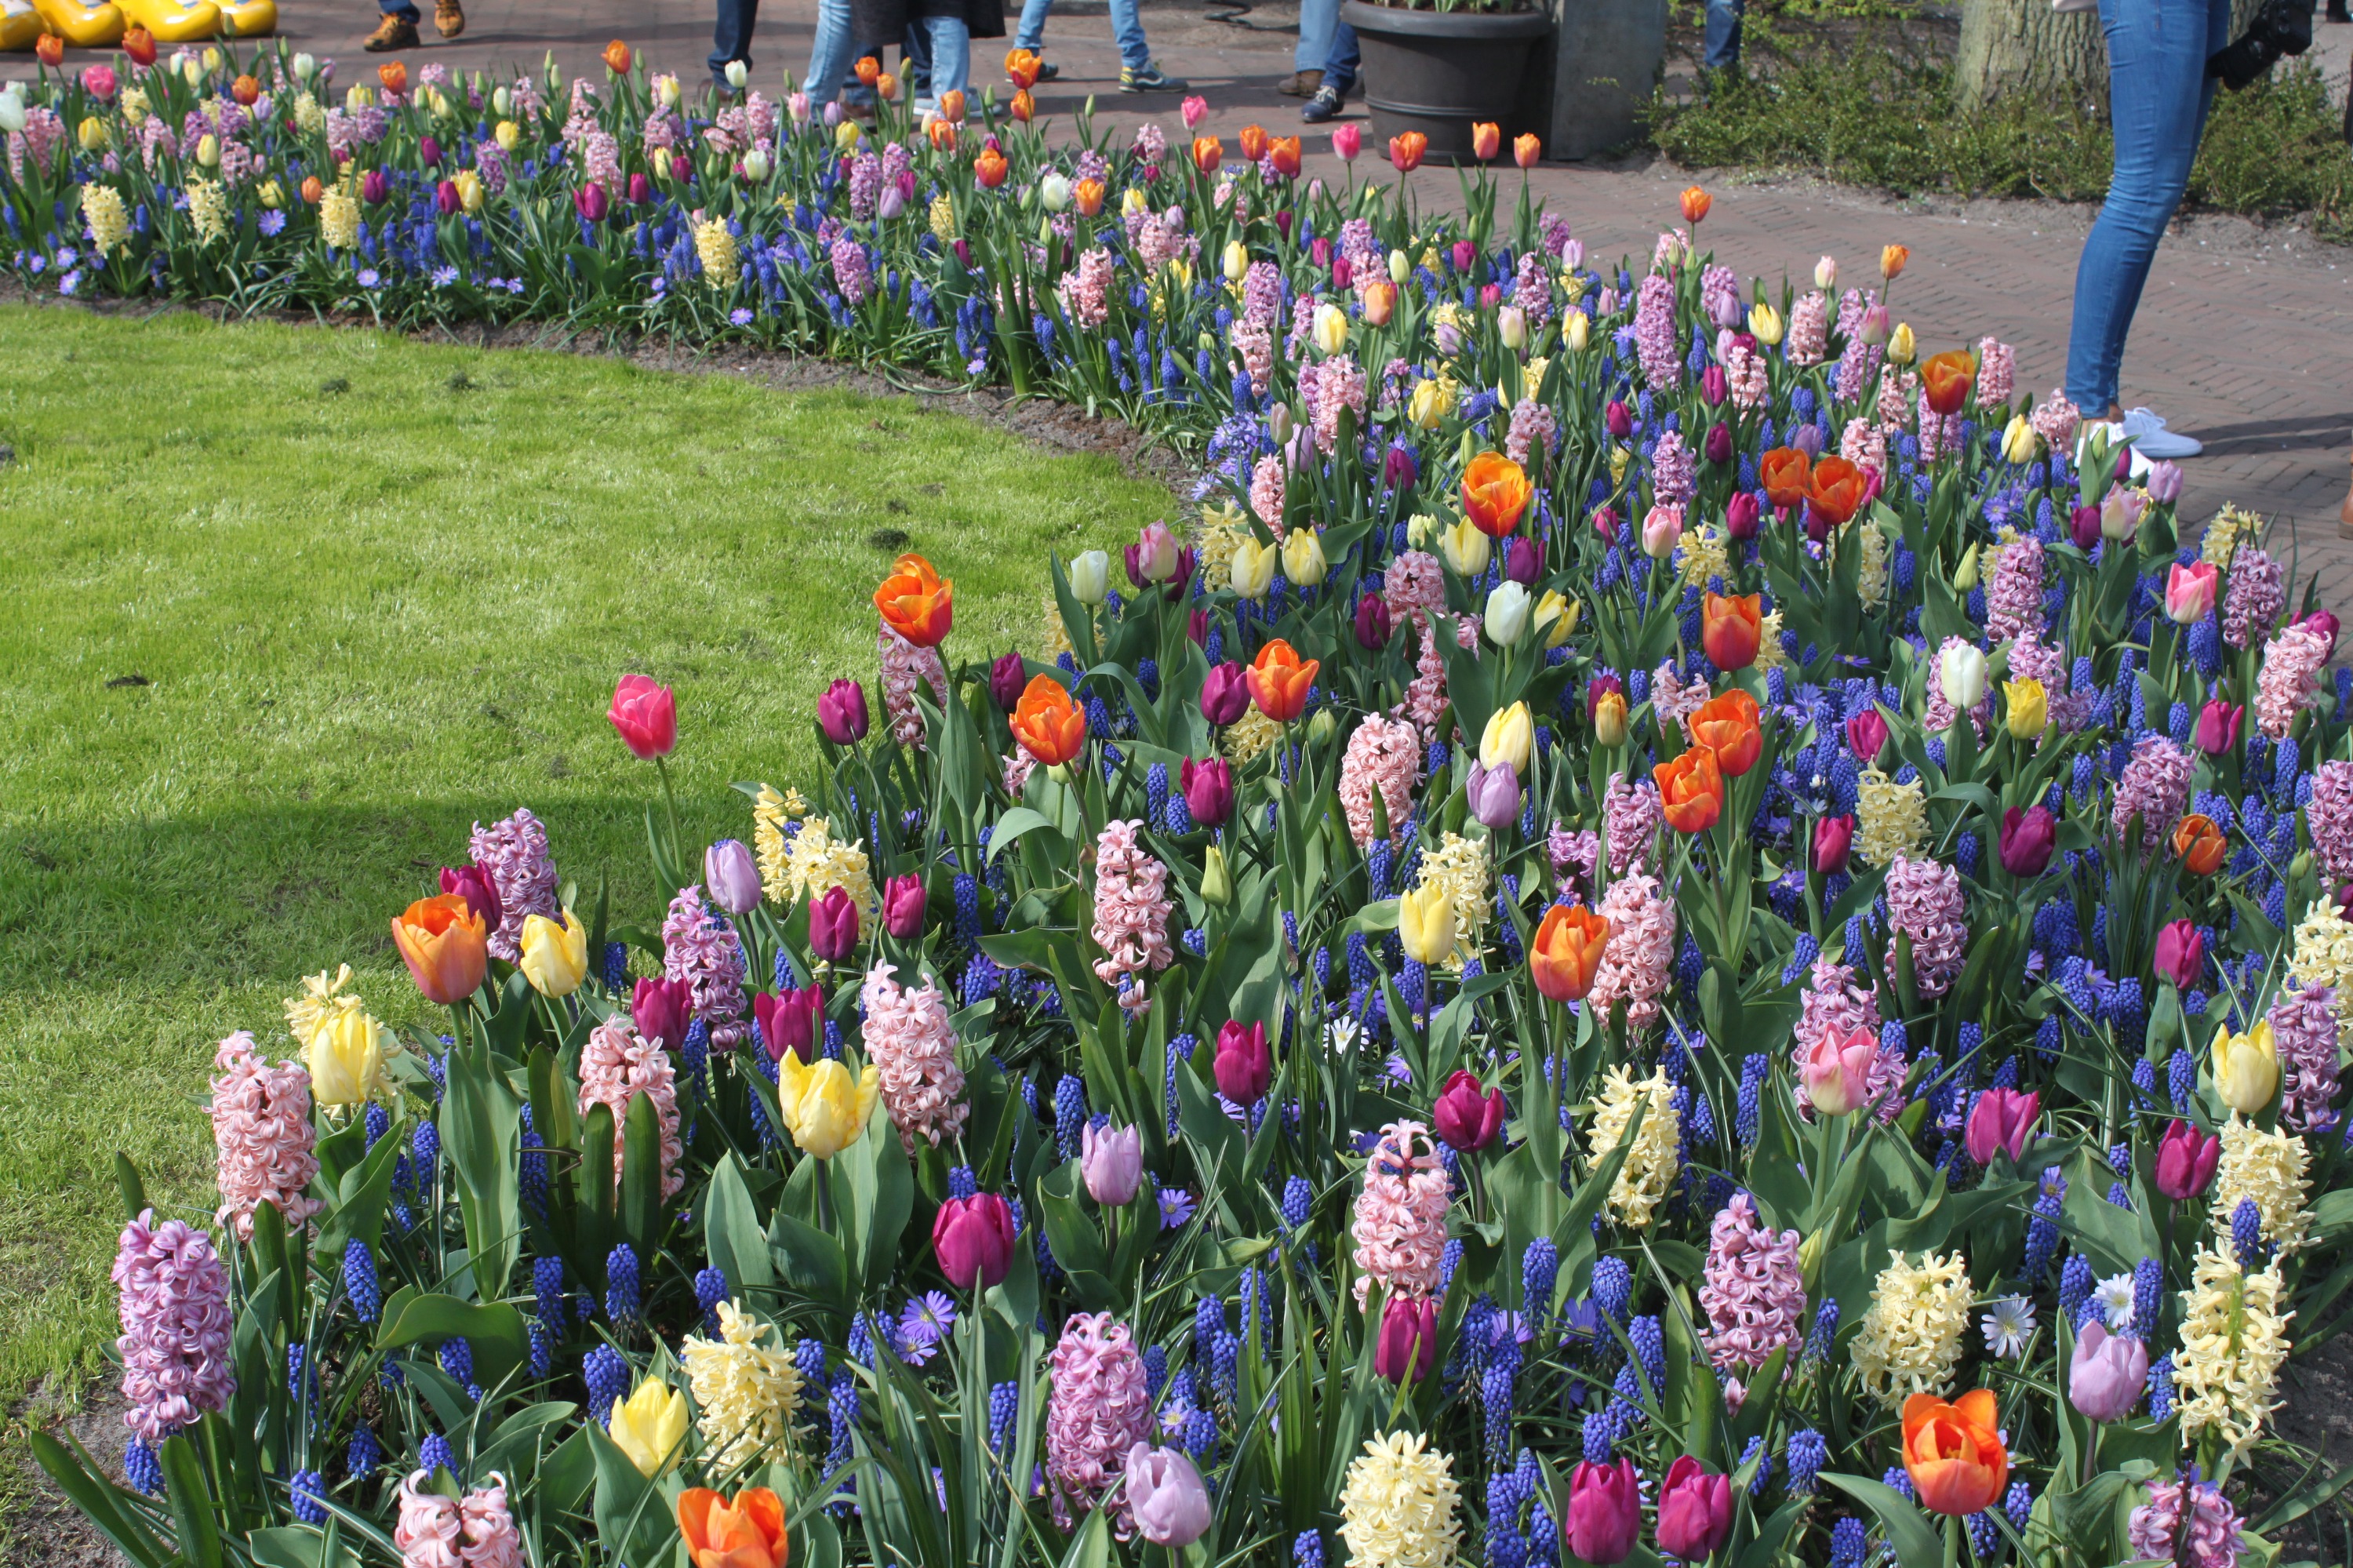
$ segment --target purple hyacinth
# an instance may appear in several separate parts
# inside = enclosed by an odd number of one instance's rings
[[[490,875],[501,900],[501,921],[488,939],[491,954],[512,964],[521,960],[520,937],[525,918],[533,914],[561,920],[558,883],[544,827],[528,809],[518,809],[512,816],[485,827],[477,821],[470,841],[470,854]]]
[[[232,1329],[227,1277],[207,1234],[175,1220],[157,1224],[150,1209],[123,1229],[111,1277],[118,1287],[122,1333],[116,1344],[123,1361],[122,1392],[131,1405],[124,1421],[141,1439],[153,1447],[206,1412],[222,1411],[237,1387],[230,1369]]]

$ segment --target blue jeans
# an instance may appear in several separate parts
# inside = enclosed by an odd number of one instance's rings
[[[1707,0],[1705,8],[1704,69],[1712,71],[1732,69],[1738,65],[1745,0]]]
[[[820,0],[808,70],[801,85],[815,110],[821,112],[824,106],[836,101],[844,86],[854,80],[849,73],[857,55],[857,41],[853,34],[850,0]]]
[[[713,48],[707,63],[713,80],[723,83],[726,65],[740,60],[749,69],[751,64],[750,47],[755,21],[758,0],[718,0]]]
[[[384,15],[396,17],[414,26],[420,21],[420,13],[411,0],[379,0],[380,11]]]
[[[1361,60],[1358,38],[1352,26],[1337,18],[1335,15],[1329,49],[1322,64],[1323,86],[1345,96],[1356,81]]]
[[[1123,66],[1139,71],[1150,64],[1151,58],[1136,0],[1110,0],[1110,15]],[[1015,47],[1036,51],[1042,48],[1042,31],[1052,0],[1024,0],[1016,33]]]
[[[2229,43],[2231,0],[2101,0],[2100,11],[2111,63],[2110,97],[2115,145],[2111,186],[2079,260],[2066,377],[2066,394],[2088,417],[2102,417],[2119,397],[2120,364],[2129,328],[2159,240],[2184,194],[2216,83],[2204,74],[2208,57]]]
[[[922,95],[935,101],[946,90],[965,91],[968,84],[970,41],[967,24],[962,16],[911,18],[902,48],[911,78],[920,73],[928,83]]]
[[[1320,69],[1332,51],[1341,0],[1302,0],[1298,38],[1294,52],[1294,70]]]

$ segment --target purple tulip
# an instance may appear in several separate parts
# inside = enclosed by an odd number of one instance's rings
[[[1733,454],[1734,445],[1732,434],[1727,424],[1720,420],[1709,428],[1704,439],[1703,451],[1705,458],[1710,463],[1721,465],[1729,461]]]
[[[1189,1546],[1207,1532],[1215,1513],[1206,1487],[1192,1461],[1177,1449],[1153,1446],[1140,1442],[1131,1447],[1124,1466],[1126,1498],[1138,1532],[1149,1542],[1176,1550]]]
[[[2069,1371],[2069,1398],[2079,1413],[2094,1422],[2109,1423],[2126,1419],[2138,1403],[2148,1374],[2148,1354],[2143,1340],[2132,1336],[2114,1336],[2095,1319],[2085,1322],[2079,1332]]]
[[[2188,919],[2179,919],[2162,927],[2156,941],[2154,969],[2158,976],[2171,982],[2179,991],[2190,991],[2202,971],[2205,954],[2203,935]]]
[[[1474,761],[1467,781],[1466,792],[1472,816],[1493,831],[1501,831],[1514,822],[1520,815],[1521,786],[1509,762],[1504,762],[1490,769]]]
[[[1386,647],[1393,630],[1391,617],[1382,595],[1367,591],[1360,599],[1355,612],[1355,634],[1360,647],[1377,652]]]
[[[435,136],[428,134],[420,138],[418,144],[418,159],[424,167],[436,168],[441,161],[442,150]]]
[[[1710,364],[1702,375],[1700,381],[1700,390],[1703,400],[1710,409],[1720,407],[1728,396],[1728,380],[1721,366]]]
[[[692,1009],[691,983],[683,980],[640,979],[636,982],[631,1002],[631,1016],[640,1037],[649,1043],[659,1043],[674,1051],[682,1045]]]
[[[1418,480],[1419,465],[1414,449],[1409,445],[1400,443],[1388,446],[1384,456],[1383,477],[1385,485],[1395,491],[1409,490]]]
[[[1536,581],[1543,565],[1542,550],[1535,541],[1525,535],[1515,535],[1510,542],[1504,553],[1504,574],[1507,578],[1525,587],[1533,587]]]
[[[860,912],[856,903],[839,884],[808,906],[809,942],[812,951],[822,960],[837,963],[848,960],[855,951],[860,935]]]
[[[1754,493],[1744,491],[1734,493],[1727,504],[1726,525],[1728,535],[1736,540],[1746,541],[1755,538],[1761,531],[1762,505]]]
[[[1581,1461],[1572,1473],[1566,1536],[1570,1550],[1581,1562],[1604,1567],[1622,1562],[1630,1554],[1641,1528],[1641,1502],[1636,1472],[1631,1460],[1621,1458],[1608,1466]]]
[[[1266,1026],[1260,1021],[1246,1027],[1230,1019],[1221,1029],[1217,1040],[1213,1073],[1219,1093],[1227,1099],[1248,1108],[1265,1096],[1271,1080],[1272,1067]]]
[[[2298,623],[2323,638],[2327,647],[2327,656],[2333,659],[2340,625],[2339,618],[2331,611],[2316,610]]]
[[[1820,426],[1810,423],[1801,423],[1787,437],[1790,446],[1806,453],[1810,459],[1820,455],[1824,446],[1824,438]]]
[[[863,739],[870,730],[870,715],[862,687],[858,682],[847,679],[835,679],[818,700],[818,725],[828,740],[836,746],[848,747]]]
[[[459,868],[442,868],[439,873],[439,887],[442,894],[457,894],[466,900],[470,913],[482,920],[486,930],[495,930],[501,921],[501,903],[494,883],[487,871],[478,864],[470,863]]]
[[[1205,680],[1200,697],[1200,711],[1212,726],[1223,726],[1236,723],[1248,710],[1250,704],[1245,665],[1229,660],[1211,670]]]
[[[951,1285],[967,1290],[994,1287],[1005,1279],[1017,1240],[1008,1204],[997,1193],[978,1193],[970,1198],[949,1198],[935,1214],[933,1234],[935,1254]]]
[[[1435,1366],[1439,1320],[1431,1299],[1392,1296],[1384,1308],[1382,1323],[1376,1347],[1375,1372],[1392,1384],[1427,1377]]]
[[[719,841],[707,847],[704,862],[704,885],[713,901],[731,915],[742,916],[759,906],[763,892],[758,871],[751,852],[740,842],[731,838]]]
[[[2098,544],[2100,539],[2100,508],[2091,505],[2078,505],[2070,510],[2069,535],[2071,542],[2079,549],[2089,551]]]
[[[451,216],[459,210],[462,204],[459,193],[454,180],[444,179],[438,182],[435,188],[435,204],[437,214],[445,217]]]
[[[1083,1128],[1080,1172],[1089,1193],[1098,1203],[1113,1207],[1125,1205],[1134,1198],[1142,1181],[1142,1153],[1140,1133],[1136,1127],[1096,1127],[1091,1124]]]
[[[1623,440],[1630,434],[1633,427],[1632,412],[1622,400],[1611,399],[1605,408],[1605,426],[1612,438]]]
[[[921,877],[912,873],[892,877],[886,884],[882,893],[883,924],[890,935],[902,940],[911,940],[920,936],[923,928],[928,896]]]
[[[1009,714],[1016,709],[1028,679],[1025,662],[1018,652],[1009,652],[994,661],[989,671],[989,688],[991,698],[1000,711]]]
[[[373,206],[385,200],[389,189],[388,178],[381,169],[370,169],[362,176],[360,193],[364,203]]]
[[[1180,765],[1179,788],[1196,824],[1214,829],[1224,824],[1231,813],[1235,792],[1230,765],[1221,758],[1200,760],[1187,758]]]
[[[692,164],[691,159],[683,154],[673,154],[670,163],[670,175],[674,182],[684,184],[689,182],[692,175]]]
[[[2183,472],[2176,463],[2164,460],[2158,460],[2152,462],[2146,477],[2146,485],[2152,501],[2161,503],[2171,503],[2178,500],[2183,485]]]
[[[1999,840],[1999,858],[2004,869],[2015,877],[2029,878],[2041,875],[2049,865],[2055,852],[2056,819],[2048,808],[2039,803],[2024,810],[2013,806],[2005,811]]]
[[[634,205],[642,204],[651,199],[652,188],[649,177],[644,172],[632,172],[628,178],[627,188],[627,197]]]

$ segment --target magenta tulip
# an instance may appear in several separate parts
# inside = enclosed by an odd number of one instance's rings
[[[2204,959],[2204,936],[2186,918],[2168,923],[2159,931],[2156,944],[2154,966],[2157,976],[2171,982],[2178,991],[2186,991],[2193,988],[2202,970]]]
[[[815,955],[825,961],[838,963],[848,960],[855,951],[860,938],[860,913],[857,904],[839,884],[810,903],[808,909],[809,945]]]
[[[2100,508],[2093,505],[2078,505],[2070,510],[2069,535],[2071,542],[2079,549],[2089,551],[2100,543]]]
[[[1763,513],[1762,505],[1754,493],[1744,491],[1734,493],[1727,504],[1726,514],[1726,531],[1734,540],[1746,541],[1757,537],[1760,531]]]
[[[1630,409],[1622,400],[1612,399],[1605,407],[1605,426],[1613,438],[1622,440],[1631,434],[1634,418]]]
[[[813,986],[788,989],[774,994],[757,992],[753,999],[753,1009],[763,1044],[771,1060],[779,1062],[788,1050],[805,1063],[811,1061],[825,1006],[822,989]]]
[[[1473,1073],[1458,1069],[1449,1077],[1433,1107],[1432,1120],[1437,1135],[1458,1152],[1483,1149],[1494,1141],[1500,1134],[1508,1113],[1507,1103],[1501,1088],[1483,1088]]]
[[[1966,1149],[1971,1160],[1979,1167],[1989,1166],[1997,1151],[2006,1153],[2014,1164],[2021,1160],[2039,1111],[2039,1093],[1994,1088],[1979,1096],[1968,1118],[1965,1133]]]
[[[1235,792],[1230,765],[1221,758],[1200,760],[1187,758],[1180,765],[1179,788],[1195,823],[1214,829],[1224,824],[1231,814]]]
[[[1812,864],[1818,874],[1828,875],[1844,872],[1850,860],[1855,820],[1852,814],[1820,818],[1816,825],[1813,842]]]
[[[992,701],[1001,712],[1011,714],[1017,707],[1029,678],[1023,658],[1017,652],[1008,652],[993,662],[989,673],[989,689]]]
[[[1387,1300],[1376,1349],[1375,1370],[1377,1375],[1393,1384],[1426,1377],[1435,1367],[1438,1322],[1434,1303],[1429,1298],[1395,1296]]]
[[[864,739],[870,729],[870,715],[862,687],[856,680],[836,679],[818,699],[818,724],[827,739],[837,747],[848,747]]]
[[[1504,577],[1525,587],[1532,587],[1536,581],[1542,567],[1542,550],[1537,542],[1525,535],[1516,535],[1510,542],[1504,553]]]
[[[632,172],[628,177],[626,191],[628,200],[634,205],[640,205],[651,199],[653,194],[651,181],[644,172]]]
[[[363,175],[360,185],[362,201],[371,206],[384,202],[389,191],[388,178],[382,169],[371,169]]]
[[[1246,1107],[1256,1104],[1266,1093],[1273,1074],[1266,1024],[1255,1021],[1246,1028],[1236,1020],[1224,1023],[1217,1041],[1212,1073],[1220,1094],[1229,1101]]]
[[[681,1048],[692,1011],[692,986],[687,980],[639,979],[635,984],[630,1011],[639,1036],[650,1044],[659,1044],[671,1050]]]
[[[2243,706],[2215,699],[2205,704],[2199,715],[2194,733],[2194,744],[2205,755],[2220,757],[2238,746],[2244,712]]]
[[[1622,1562],[1630,1554],[1641,1528],[1641,1506],[1639,1485],[1632,1461],[1621,1457],[1608,1466],[1581,1461],[1572,1473],[1565,1535],[1570,1550],[1582,1563],[1606,1566]]]
[[[1658,1492],[1656,1538],[1662,1553],[1689,1563],[1703,1562],[1721,1548],[1729,1536],[1734,1518],[1730,1479],[1726,1475],[1708,1473],[1697,1458],[1684,1454],[1672,1462]]]
[[[1202,714],[1213,726],[1223,726],[1235,723],[1250,709],[1250,703],[1245,665],[1229,660],[1211,670],[1204,682],[1199,701]]]
[[[1729,461],[1734,450],[1734,440],[1728,426],[1719,420],[1706,431],[1703,443],[1703,454],[1710,463],[1720,465]]]
[[[1890,730],[1885,719],[1875,706],[1856,715],[1845,723],[1845,736],[1851,750],[1858,761],[1866,766],[1873,764],[1888,744]]]
[[[2154,1177],[2159,1192],[2169,1200],[2178,1202],[2202,1195],[2214,1175],[2220,1154],[2219,1137],[2202,1132],[2179,1118],[2172,1121],[2158,1141]]]
[[[441,893],[457,895],[464,898],[470,913],[482,920],[486,930],[495,929],[501,921],[501,903],[494,883],[487,871],[478,864],[470,863],[463,867],[440,869],[438,880]]]
[[[609,209],[609,197],[602,184],[592,181],[575,193],[575,209],[579,217],[592,224],[605,220]]]
[[[1356,638],[1361,647],[1377,652],[1386,647],[1392,633],[1392,620],[1385,600],[1378,593],[1366,592],[1360,599],[1356,610],[1354,622]]]
[[[2038,877],[2049,865],[2055,853],[2056,819],[2047,807],[2038,803],[2022,810],[2015,806],[2006,810],[1999,836],[1998,857],[2005,871],[2017,877]]]
[[[966,1290],[994,1287],[1006,1278],[1016,1243],[1016,1234],[1008,1204],[997,1193],[980,1193],[969,1198],[951,1198],[942,1204],[934,1222],[933,1241],[940,1266],[951,1284]]]
[[[1703,400],[1709,408],[1720,408],[1729,394],[1728,379],[1721,366],[1712,364],[1703,372],[1700,381],[1700,393]]]
[[[887,883],[882,892],[883,925],[890,935],[902,940],[911,940],[920,936],[923,928],[927,904],[927,895],[921,875],[910,873],[892,877]]]
[[[436,211],[439,216],[448,217],[458,213],[462,204],[461,196],[454,180],[443,179],[437,183],[435,188],[435,200]]]

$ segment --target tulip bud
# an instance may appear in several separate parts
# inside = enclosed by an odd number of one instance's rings
[[[1387,1301],[1375,1352],[1375,1373],[1393,1384],[1423,1378],[1435,1369],[1438,1329],[1435,1305],[1430,1298],[1393,1296]]]
[[[1611,747],[1624,745],[1628,733],[1628,708],[1623,695],[1614,690],[1604,694],[1594,705],[1592,715],[1597,745]]]
[[[2084,1323],[2080,1331],[2069,1372],[2069,1400],[2080,1414],[2094,1422],[2108,1423],[2127,1419],[2138,1403],[2148,1377],[2148,1354],[2144,1340],[2136,1335],[2112,1336],[2103,1323],[2094,1319]]]
[[[2024,415],[2012,416],[2004,431],[2001,449],[2004,459],[2012,464],[2023,464],[2031,461],[2039,450],[2040,436]]]
[[[1965,1145],[1971,1160],[1979,1167],[1989,1167],[1996,1153],[2005,1153],[2013,1164],[2021,1161],[2040,1110],[2040,1094],[1997,1087],[1980,1095],[1970,1111],[1965,1127]]]
[[[1213,843],[1206,851],[1199,894],[1206,904],[1223,908],[1231,902],[1233,892],[1230,875],[1220,848]]]
[[[1886,357],[1890,363],[1901,366],[1909,365],[1916,358],[1916,347],[1915,334],[1907,323],[1899,323],[1894,328],[1887,342]]]
[[[1010,1209],[1004,1198],[995,1193],[980,1193],[969,1198],[948,1198],[935,1215],[933,1234],[935,1255],[951,1285],[965,1290],[990,1287],[1001,1283],[1008,1274],[1017,1241]],[[741,69],[739,61],[730,69]]]
[[[1243,599],[1254,601],[1264,598],[1271,588],[1275,568],[1281,558],[1281,546],[1271,542],[1262,546],[1247,537],[1239,542],[1229,563],[1229,580],[1234,592]]]
[[[2041,875],[2050,863],[2055,852],[2056,819],[2047,807],[2039,803],[2024,810],[2012,806],[2005,812],[1999,838],[1999,859],[2004,869],[2014,876],[2029,878]]]
[[[1143,1171],[1140,1131],[1133,1126],[1099,1128],[1091,1124],[1082,1129],[1082,1176],[1090,1195],[1097,1203],[1111,1207],[1124,1206],[1133,1200],[1140,1188]]]
[[[1493,832],[1502,832],[1516,821],[1521,812],[1522,792],[1515,773],[1507,763],[1490,768],[1474,761],[1466,782],[1466,795],[1471,816]]]
[[[1884,305],[1872,305],[1862,312],[1858,330],[1860,340],[1867,344],[1883,344],[1888,342],[1891,330],[1890,313]]]
[[[1237,722],[1250,706],[1246,667],[1237,662],[1229,661],[1212,669],[1205,679],[1199,701],[1203,715],[1211,724],[1221,727]]]
[[[1964,643],[1947,649],[1942,656],[1939,666],[1940,685],[1947,701],[1960,712],[1972,709],[1985,698],[1988,685],[1988,666],[1984,652],[1972,645]]]
[[[1683,521],[1681,507],[1662,504],[1651,507],[1642,522],[1641,543],[1645,556],[1656,560],[1665,560],[1672,556],[1681,541]]]
[[[1433,1107],[1432,1125],[1439,1137],[1457,1151],[1471,1151],[1487,1147],[1500,1136],[1509,1107],[1500,1088],[1482,1088],[1476,1075],[1460,1068],[1449,1077]]]
[[[1582,309],[1570,310],[1563,323],[1562,329],[1563,342],[1571,352],[1583,350],[1588,344],[1590,334],[1590,319]]]
[[[1812,863],[1815,872],[1825,876],[1843,873],[1848,867],[1855,822],[1852,815],[1821,817],[1817,822],[1813,838]]]
[[[2217,1091],[2226,1105],[2242,1115],[2253,1118],[2268,1106],[2279,1088],[2280,1070],[2273,1027],[2266,1017],[2242,1033],[2234,1035],[2226,1029],[2219,1031],[2212,1045],[2212,1075]]]
[[[1108,597],[1108,572],[1109,559],[1106,552],[1098,549],[1081,553],[1069,563],[1068,575],[1071,594],[1082,603],[1092,607],[1103,605]]]
[[[830,964],[847,961],[855,952],[860,934],[860,914],[858,906],[842,886],[837,885],[808,905],[809,944],[816,956]]]
[[[1454,916],[1451,895],[1442,884],[1428,884],[1400,895],[1398,934],[1408,957],[1427,966],[1442,963],[1455,950]]]
[[[1337,355],[1345,349],[1347,341],[1348,324],[1346,316],[1338,307],[1329,303],[1316,306],[1312,318],[1311,336],[1315,346],[1324,355]]]

